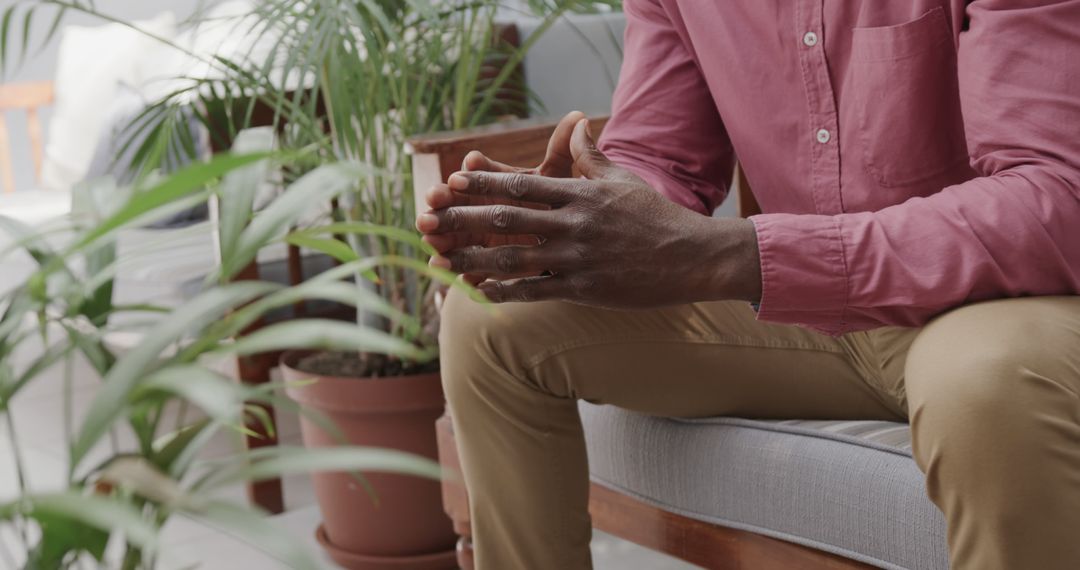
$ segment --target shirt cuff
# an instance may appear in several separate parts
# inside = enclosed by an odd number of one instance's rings
[[[838,220],[832,216],[783,214],[764,214],[751,217],[757,233],[762,277],[762,294],[757,319],[764,321],[798,325],[834,336],[848,332],[852,329],[845,319],[849,291],[847,266],[843,241]]]

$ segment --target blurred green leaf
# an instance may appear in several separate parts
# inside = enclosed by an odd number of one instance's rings
[[[86,495],[71,491],[58,493],[27,496],[7,505],[0,505],[0,517],[7,518],[16,513],[38,520],[44,518],[51,521],[66,520],[75,525],[83,526],[109,533],[116,531],[122,532],[128,541],[147,550],[156,550],[158,545],[158,527],[143,517],[141,512],[133,505],[113,498],[94,495]]]
[[[7,67],[6,67],[8,56],[8,40],[10,32],[11,22],[15,12],[17,5],[11,5],[4,10],[2,18],[0,18],[0,77],[6,74]]]
[[[175,432],[162,437],[159,441],[155,442],[152,460],[159,468],[167,472],[170,476],[179,477],[184,474],[196,455],[215,433],[217,424],[208,419],[202,419]]]
[[[245,399],[251,396],[251,391],[232,379],[227,378],[200,365],[189,364],[170,366],[152,373],[132,390],[130,400],[134,402],[142,398],[162,393],[178,396],[196,405],[212,418],[222,423],[235,422],[240,416]]]
[[[259,403],[251,403],[244,406],[245,420],[254,420],[258,424],[253,432],[263,437],[276,438],[276,427],[274,422],[267,407]]]
[[[219,190],[219,226],[220,258],[225,259],[232,259],[235,255],[240,235],[251,216],[255,205],[255,197],[261,185],[266,182],[270,169],[269,160],[263,160],[234,170],[225,175]],[[266,127],[242,131],[238,136],[233,146],[233,152],[238,155],[254,153],[268,153],[273,150],[274,140],[273,129]]]
[[[11,237],[13,242],[6,251],[0,252],[0,257],[5,256],[8,252],[21,247],[40,265],[44,264],[55,255],[52,249],[42,238],[38,232],[20,220],[0,215],[0,228]]]
[[[330,256],[342,263],[346,263],[358,260],[361,257],[346,243],[333,238],[320,238],[305,234],[293,233],[286,237],[287,243],[319,252]]]
[[[436,462],[416,455],[395,450],[367,447],[349,446],[326,448],[311,448],[278,446],[273,448],[264,448],[257,454],[249,454],[249,461],[235,463],[219,471],[205,481],[199,492],[204,492],[241,481],[262,481],[292,474],[333,471],[398,473],[439,480],[444,473]]]
[[[386,237],[417,247],[427,255],[433,255],[437,253],[431,246],[422,240],[418,232],[413,229],[409,229],[363,222],[338,222],[304,229],[293,232],[290,236],[311,236],[323,234],[345,234],[372,235]]]
[[[347,322],[322,319],[304,319],[269,325],[239,339],[234,344],[221,350],[240,355],[254,354],[277,350],[296,349],[345,350],[365,351],[394,355],[419,361],[431,359],[432,354],[386,332]]]
[[[167,347],[182,340],[183,336],[221,318],[226,311],[279,288],[272,284],[248,281],[220,286],[203,293],[184,305],[149,331],[138,345],[121,357],[104,377],[102,388],[96,395],[79,430],[72,450],[71,467],[75,469],[89,450],[109,428],[127,406],[127,396],[139,381],[153,369]]]
[[[88,232],[79,240],[67,249],[68,253],[80,250],[117,229],[139,219],[148,214],[181,198],[202,190],[210,182],[235,169],[270,158],[273,153],[255,153],[243,155],[221,154],[206,162],[195,163],[171,175],[149,190],[138,192],[125,206]]]
[[[295,570],[321,570],[321,566],[306,547],[304,541],[249,507],[234,505],[219,501],[213,501],[200,508],[186,511],[186,515],[202,524],[213,527],[226,534],[250,544],[283,562],[289,568]]]
[[[311,211],[313,205],[326,204],[333,198],[355,187],[360,179],[369,170],[355,163],[336,163],[321,166],[296,181],[263,210],[257,214],[244,230],[238,240],[233,257],[222,260],[220,275],[226,278],[233,276],[250,262],[260,250],[270,242],[286,233],[289,227],[305,214]]]
[[[73,191],[72,204],[72,215],[76,217],[84,216],[90,224],[100,223],[105,217],[113,213],[125,202],[130,199],[130,189],[122,191],[118,188],[114,179],[108,177],[79,184]],[[102,282],[91,290],[77,305],[76,310],[92,321],[105,321],[111,313],[112,305],[113,279],[109,279]],[[116,260],[116,248],[115,241],[106,241],[86,249],[84,257],[84,274],[88,276],[96,276]]]
[[[99,475],[99,480],[130,491],[139,496],[172,508],[187,504],[191,502],[177,481],[169,477],[150,461],[141,457],[119,457],[108,464]]]
[[[75,348],[67,343],[58,343],[48,347],[27,366],[23,370],[20,374],[7,384],[0,383],[0,401],[12,398],[26,385],[72,352]]]
[[[85,552],[101,563],[110,535],[110,530],[94,526],[89,526],[80,520],[46,511],[38,511],[33,516],[40,526],[41,532],[41,540],[29,555],[28,568],[62,568],[64,559],[72,552]]]

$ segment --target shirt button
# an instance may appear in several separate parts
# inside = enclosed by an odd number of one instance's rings
[[[807,46],[812,47],[817,45],[819,39],[817,34],[811,31],[806,33],[803,37],[803,43]]]
[[[831,133],[826,129],[821,129],[816,132],[816,138],[818,142],[824,144],[829,142],[831,138]]]

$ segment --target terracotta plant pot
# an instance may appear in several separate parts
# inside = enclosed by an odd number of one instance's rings
[[[354,570],[440,570],[456,568],[454,551],[456,538],[450,519],[443,512],[439,482],[412,476],[381,473],[363,473],[377,496],[377,502],[352,475],[338,472],[314,473],[312,479],[324,521],[316,533],[319,541],[337,563]],[[337,425],[350,444],[395,449],[437,460],[435,422],[444,410],[444,398],[439,375],[435,373],[391,378],[353,378],[326,376],[299,371],[295,366],[306,355],[301,352],[288,352],[282,356],[281,365],[289,396],[303,406],[323,413]],[[310,448],[336,445],[337,441],[314,422],[301,415],[301,428],[304,444]]]

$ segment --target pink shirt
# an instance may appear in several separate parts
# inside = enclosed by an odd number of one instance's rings
[[[1080,0],[746,0],[625,0],[627,24],[622,75],[614,99],[613,115],[599,146],[612,159],[639,174],[672,200],[706,214],[724,199],[736,153],[764,214],[752,218],[758,232],[763,276],[760,319],[805,325],[832,335],[884,325],[918,326],[945,309],[976,300],[1025,295],[1076,294],[1080,289]]]

